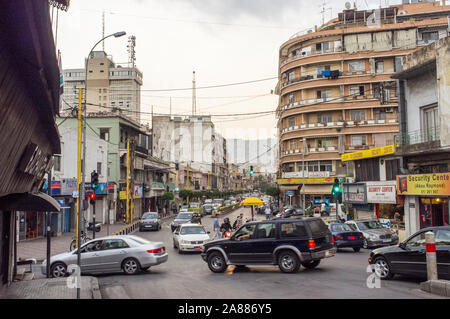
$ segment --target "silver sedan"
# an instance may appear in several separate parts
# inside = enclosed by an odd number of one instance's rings
[[[104,273],[123,272],[128,275],[132,275],[146,270],[152,266],[167,262],[168,256],[163,242],[151,242],[138,236],[128,235],[110,236],[95,239],[88,242],[81,246],[81,273],[98,274]],[[50,272],[52,277],[63,277],[67,275],[69,265],[77,265],[77,249],[72,251],[56,255],[50,258]],[[46,274],[46,260],[42,265],[42,273]]]

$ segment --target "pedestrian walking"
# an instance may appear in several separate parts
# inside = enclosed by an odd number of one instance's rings
[[[220,228],[219,219],[216,217],[215,217],[213,226],[214,234],[213,238],[211,239],[221,238]]]
[[[266,218],[266,220],[269,220],[271,218],[271,214],[272,212],[270,208],[270,206],[267,206],[265,210]]]

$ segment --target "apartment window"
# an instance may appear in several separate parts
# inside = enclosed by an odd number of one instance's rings
[[[435,41],[439,39],[439,35],[438,31],[435,31],[431,32],[423,32],[422,35],[422,40],[426,42],[431,41]]]
[[[99,93],[102,93],[102,89],[99,89]]]
[[[354,87],[350,87],[350,96],[356,96],[360,95],[360,96],[364,95],[365,91],[365,90],[364,86],[352,86]]]
[[[365,120],[365,111],[363,110],[352,110],[350,113],[352,122],[353,121],[361,121]]]
[[[308,171],[310,172],[314,172],[319,171],[319,162],[317,161],[312,161],[308,162]]]
[[[322,76],[322,71],[328,71],[330,70],[330,66],[328,64],[327,66],[323,66],[317,67],[317,77],[321,78]]]
[[[61,172],[62,170],[61,160],[62,156],[60,155],[54,155],[54,171]]]
[[[396,180],[396,176],[400,174],[400,164],[398,159],[393,159],[395,160],[386,160],[385,162],[386,176],[386,180]]]
[[[106,141],[110,141],[109,140],[110,129],[108,128],[100,128],[100,138]]]
[[[332,170],[332,161],[320,161],[319,164],[320,164],[319,167],[320,171],[324,171],[323,172],[327,171],[331,172]]]
[[[383,73],[384,71],[384,61],[376,61],[375,63],[375,67],[376,73]]]
[[[294,150],[297,149],[297,142],[294,140],[292,140],[289,142],[290,146],[290,150]]]
[[[376,109],[375,112],[375,120],[386,120],[386,113],[385,109]]]
[[[290,127],[295,126],[295,117],[289,117],[288,120],[288,126]]]
[[[424,138],[424,142],[427,141],[432,141],[437,140],[437,139],[439,135],[439,121],[438,108],[435,104],[434,106],[430,107],[423,108],[421,111],[422,115],[422,122],[423,120],[422,129]]]
[[[331,94],[331,91],[329,90],[318,90],[320,91],[316,91],[317,95],[317,99],[322,99],[327,100],[325,99],[330,98]]]
[[[102,164],[101,162],[97,162],[97,173],[100,175],[102,175]]]
[[[321,148],[329,147],[333,146],[333,141],[330,139],[318,139],[318,147]]]
[[[332,122],[332,114],[330,113],[319,113],[318,116],[318,123],[326,122],[329,123],[327,122]]]
[[[364,135],[356,135],[351,137],[351,145],[353,146],[357,146],[366,145],[366,136]]]
[[[290,81],[294,80],[295,76],[295,72],[290,72],[288,75],[288,80]]]
[[[316,51],[319,51],[324,52],[329,50],[329,42],[324,42],[322,43],[316,43]]]
[[[289,103],[293,103],[294,101],[294,94],[290,94],[289,97]]]
[[[103,93],[107,93],[107,89],[105,87],[103,90]]]
[[[352,61],[350,62],[349,63],[349,71],[351,72],[364,71],[365,69],[364,61]]]

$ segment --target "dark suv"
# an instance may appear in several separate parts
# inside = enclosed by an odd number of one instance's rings
[[[210,270],[217,273],[224,272],[229,265],[243,266],[248,265],[278,265],[283,272],[289,273],[298,271],[301,265],[307,268],[312,269],[319,265],[321,259],[334,256],[335,250],[332,240],[331,232],[321,218],[305,218],[301,219],[290,219],[270,220],[245,224],[228,239],[218,240],[205,244],[202,254],[203,260],[208,263]]]

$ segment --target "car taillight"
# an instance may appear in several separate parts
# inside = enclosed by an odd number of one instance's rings
[[[165,247],[162,247],[160,248],[148,250],[147,249],[147,253],[164,253],[165,251]]]
[[[315,244],[314,240],[309,240],[308,244],[309,246],[309,248],[315,248]]]
[[[334,236],[332,236],[332,243],[336,242],[335,241]]]
[[[354,240],[355,238],[355,236],[349,236],[349,240]]]

